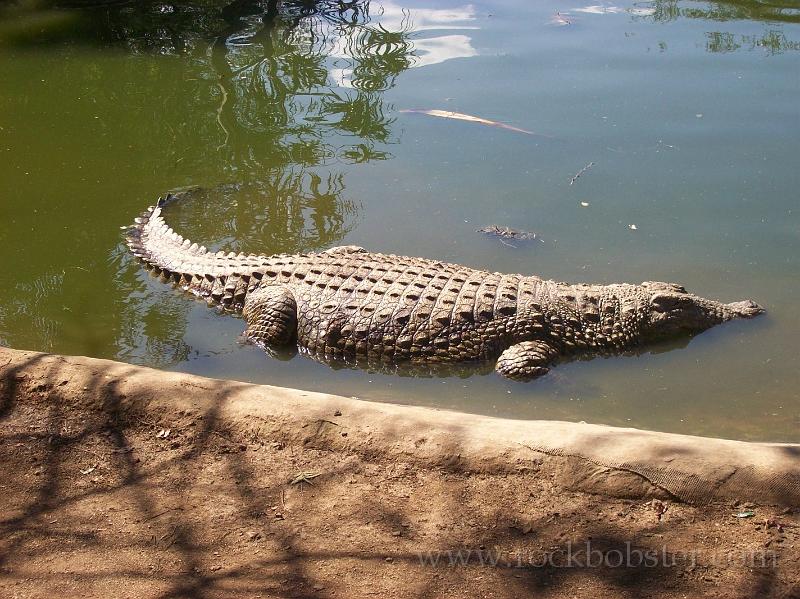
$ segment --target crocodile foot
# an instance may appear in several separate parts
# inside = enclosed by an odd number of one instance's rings
[[[558,355],[558,351],[546,342],[540,341],[526,341],[511,346],[501,354],[494,369],[501,375],[512,380],[527,381],[540,377],[549,371],[549,367]]]

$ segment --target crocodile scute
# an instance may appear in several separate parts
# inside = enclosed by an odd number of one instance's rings
[[[664,338],[691,335],[728,320],[754,317],[764,310],[751,300],[727,304],[694,296],[678,285],[654,281],[640,284],[575,285],[518,274],[503,274],[422,258],[373,253],[356,246],[341,246],[317,253],[265,255],[212,252],[179,236],[165,223],[161,210],[172,197],[168,195],[142,214],[128,230],[126,240],[133,254],[163,279],[223,309],[241,314],[247,324],[246,336],[270,351],[296,346],[314,358],[331,363],[386,364],[433,364],[495,361],[497,373],[513,379],[528,380],[544,375],[555,362],[577,356],[624,352]]]

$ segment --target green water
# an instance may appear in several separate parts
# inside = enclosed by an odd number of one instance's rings
[[[606,4],[559,1],[367,3],[238,2],[120,3],[93,9],[29,2],[0,4],[0,345],[116,359],[155,367],[401,403],[436,406],[509,417],[585,421],[746,439],[800,441],[800,318],[797,313],[800,270],[800,4],[797,0],[693,2],[688,0]],[[490,373],[424,379],[329,368],[302,357],[280,362],[241,342],[242,320],[214,312],[146,275],[124,250],[119,229],[165,190],[192,185],[203,187],[166,214],[179,231],[210,247],[268,253],[318,249],[346,244],[576,282],[676,281],[698,294],[731,301],[750,297],[769,308],[767,317],[719,327],[688,341],[643,355],[563,364],[537,383],[515,384]],[[472,114],[542,134],[534,135],[408,112],[402,109],[440,109]],[[506,244],[474,231],[491,223],[537,232],[537,241]],[[590,162],[594,164],[570,186],[570,179]]]

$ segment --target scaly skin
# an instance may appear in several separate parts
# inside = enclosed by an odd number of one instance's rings
[[[553,363],[569,357],[623,352],[663,338],[694,334],[725,321],[758,315],[764,310],[752,301],[725,304],[691,295],[678,285],[655,282],[603,285],[571,285],[524,275],[492,273],[427,259],[371,253],[354,246],[337,247],[320,253],[270,256],[212,253],[180,237],[165,224],[160,212],[169,196],[137,218],[126,239],[134,254],[164,278],[207,301],[241,314],[247,323],[247,336],[272,352],[297,345],[308,354],[327,363],[356,363],[361,365],[434,364],[497,360],[495,368],[503,376],[526,381],[545,374]]]

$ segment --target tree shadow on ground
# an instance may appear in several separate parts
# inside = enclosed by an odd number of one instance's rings
[[[225,415],[224,409],[241,387],[199,379],[194,386],[215,391],[215,401],[202,411],[181,407],[164,414],[148,407],[158,389],[130,396],[121,388],[140,371],[98,366],[76,386],[77,374],[57,357],[34,354],[0,370],[0,465],[7,474],[0,525],[0,586],[22,584],[41,593],[80,584],[85,596],[101,596],[122,582],[141,596],[201,598],[259,594],[292,598],[330,592],[352,596],[385,593],[401,596],[435,597],[465,589],[507,596],[575,596],[588,589],[618,596],[697,594],[716,586],[742,597],[787,596],[798,590],[781,568],[782,549],[775,548],[777,567],[709,566],[704,554],[720,547],[690,534],[697,512],[675,505],[677,533],[652,514],[643,520],[642,502],[605,499],[556,489],[534,465],[522,465],[519,472],[467,472],[457,459],[464,450],[458,439],[441,449],[442,463],[428,466],[384,460],[378,450],[373,456],[314,448],[315,431],[310,426],[306,444],[289,439],[278,429],[267,436]],[[737,542],[735,532],[719,532],[729,551],[743,551],[751,545]],[[390,430],[380,445],[397,442],[401,433]],[[333,435],[348,434],[336,421],[328,422]],[[308,482],[289,483],[304,471]]]

